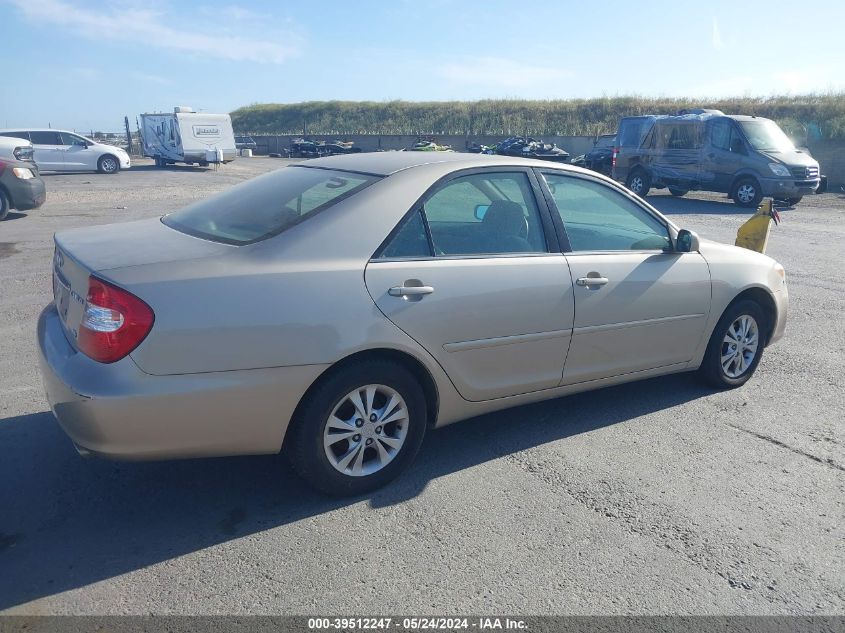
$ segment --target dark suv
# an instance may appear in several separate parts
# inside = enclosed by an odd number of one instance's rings
[[[741,207],[757,207],[764,196],[770,196],[793,205],[798,203],[804,195],[815,192],[820,182],[818,163],[804,151],[797,149],[776,123],[768,119],[753,116],[725,115],[720,111],[702,111],[672,116],[645,116],[624,118],[620,122],[617,145],[614,150],[612,177],[628,186],[635,193],[644,197],[651,188],[667,187],[672,195],[681,196],[693,189],[727,193]]]
[[[591,150],[584,155],[584,166],[587,168],[609,176],[612,170],[612,158],[613,150],[616,145],[616,134],[605,134],[597,137]]]

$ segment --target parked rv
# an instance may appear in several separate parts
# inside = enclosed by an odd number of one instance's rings
[[[169,164],[182,163],[206,166],[212,163],[227,163],[235,159],[237,152],[230,116],[226,114],[197,113],[189,107],[177,106],[172,113],[148,113],[140,115],[143,152],[145,156],[155,159],[156,166],[163,167]]]
[[[741,207],[757,207],[764,196],[770,196],[793,205],[798,203],[804,195],[815,192],[820,182],[818,162],[804,151],[798,149],[773,120],[752,116],[728,115],[712,110],[698,110],[674,116],[644,116],[621,119],[612,161],[612,178],[625,184],[636,194],[645,196],[651,188],[667,187],[672,195],[682,196],[692,189],[726,193]]]

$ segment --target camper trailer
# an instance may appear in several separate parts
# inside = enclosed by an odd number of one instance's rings
[[[141,131],[144,155],[155,159],[157,166],[161,167],[179,162],[189,164],[209,165],[229,162],[235,159],[237,151],[230,116],[226,114],[197,113],[189,107],[181,106],[175,108],[173,113],[148,113],[140,115]]]

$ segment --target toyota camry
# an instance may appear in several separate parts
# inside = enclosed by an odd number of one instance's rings
[[[156,459],[284,452],[307,483],[331,494],[360,494],[387,483],[411,463],[428,430],[491,411],[644,378],[696,370],[716,388],[739,387],[754,374],[766,346],[783,336],[788,298],[783,266],[763,254],[702,239],[668,220],[647,203],[600,174],[553,163],[501,156],[396,152],[322,158],[281,168],[160,218],[65,231],[54,236],[53,301],[40,316],[37,334],[46,393],[56,418],[81,453],[124,459]]]

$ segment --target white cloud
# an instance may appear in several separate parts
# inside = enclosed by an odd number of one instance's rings
[[[712,45],[715,50],[720,51],[725,48],[725,43],[722,37],[720,28],[718,20],[714,17],[712,24]]]
[[[158,84],[160,85],[169,86],[173,85],[176,83],[171,79],[157,75],[139,72],[133,72],[132,77],[139,81]]]
[[[573,77],[574,73],[569,69],[523,63],[503,58],[489,57],[477,57],[447,64],[438,69],[438,74],[449,81],[466,85],[476,85],[517,90],[547,86],[551,92],[556,92],[556,87],[548,84]]]
[[[184,25],[169,17],[140,5],[127,7],[126,3],[117,6],[104,3],[97,9],[73,5],[65,0],[9,0],[26,18],[41,23],[51,23],[93,39],[109,39],[124,42],[131,42],[149,47],[222,59],[280,64],[297,55],[300,47],[297,37],[287,33],[284,42],[257,37],[242,37],[219,32],[200,31],[190,25]],[[231,10],[238,14],[239,8],[232,5]],[[239,10],[242,17],[245,10]]]

